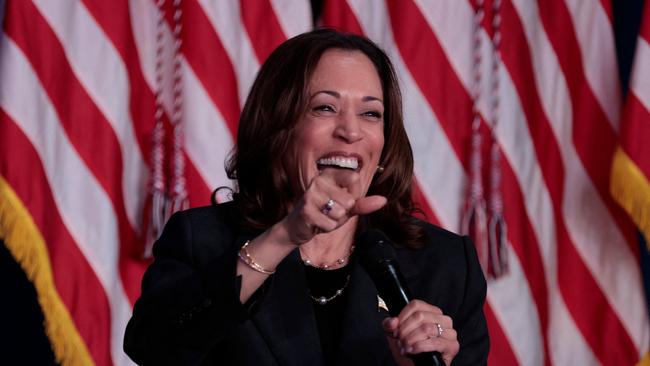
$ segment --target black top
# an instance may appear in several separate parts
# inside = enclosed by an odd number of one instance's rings
[[[321,346],[326,364],[331,365],[335,362],[334,356],[336,353],[340,337],[344,311],[345,301],[349,284],[350,268],[347,266],[337,269],[331,270],[325,270],[311,266],[305,264],[305,272],[309,294],[315,298],[324,297],[328,299],[335,295],[338,290],[342,290],[341,295],[335,297],[326,303],[322,304],[310,297],[312,301],[318,329]]]
[[[263,293],[252,307],[240,303],[236,271],[237,253],[245,242],[260,235],[261,231],[245,228],[239,211],[233,202],[214,206],[193,209],[174,214],[167,224],[153,251],[155,260],[145,273],[142,284],[142,294],[136,303],[126,331],[124,345],[126,353],[140,365],[189,365],[324,366],[325,362],[314,302],[310,299],[304,266],[297,249],[285,257],[263,287]],[[460,346],[453,366],[486,365],[489,348],[489,341],[483,309],[486,292],[486,284],[473,245],[468,239],[423,222],[419,222],[426,231],[426,242],[423,248],[416,250],[396,247],[396,257],[413,297],[437,306],[453,319]],[[376,287],[355,258],[347,265],[350,269],[350,282],[345,291],[338,346],[334,355],[328,354],[327,359],[334,358],[335,365],[396,365],[380,322],[388,313],[378,310]]]

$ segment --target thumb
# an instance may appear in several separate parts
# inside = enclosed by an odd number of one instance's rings
[[[363,215],[371,213],[380,209],[386,205],[387,200],[384,196],[374,195],[360,198],[356,200],[355,204],[351,210],[351,213],[355,215]]]
[[[382,328],[383,326],[385,332],[392,334],[397,330],[399,322],[398,318],[394,317],[386,317],[382,322]]]

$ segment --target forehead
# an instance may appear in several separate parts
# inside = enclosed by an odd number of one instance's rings
[[[345,88],[362,89],[373,95],[378,93],[377,97],[380,97],[382,91],[380,78],[378,74],[375,66],[369,58],[362,51],[337,49],[329,49],[323,53],[317,64],[310,78],[309,85],[310,90],[326,88]]]

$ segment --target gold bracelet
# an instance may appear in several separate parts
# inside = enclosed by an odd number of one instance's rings
[[[239,258],[248,266],[252,269],[258,272],[269,275],[274,274],[276,270],[270,270],[266,269],[256,262],[254,260],[250,255],[247,248],[251,240],[247,240],[238,253]]]

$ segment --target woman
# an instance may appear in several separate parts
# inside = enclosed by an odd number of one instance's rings
[[[489,344],[483,312],[486,287],[471,241],[412,218],[411,188],[413,157],[402,121],[401,98],[393,68],[385,53],[367,39],[323,29],[293,37],[276,49],[262,67],[250,93],[240,119],[237,146],[227,166],[229,176],[239,184],[232,202],[180,212],[172,217],[154,248],[155,260],[144,276],[141,295],[126,331],[125,350],[136,362],[147,364],[303,365],[383,365],[406,364],[409,355],[438,350],[447,365],[485,365]],[[389,318],[373,284],[354,256],[354,243],[357,233],[372,227],[383,229],[396,244],[397,259],[415,299],[397,317]]]

